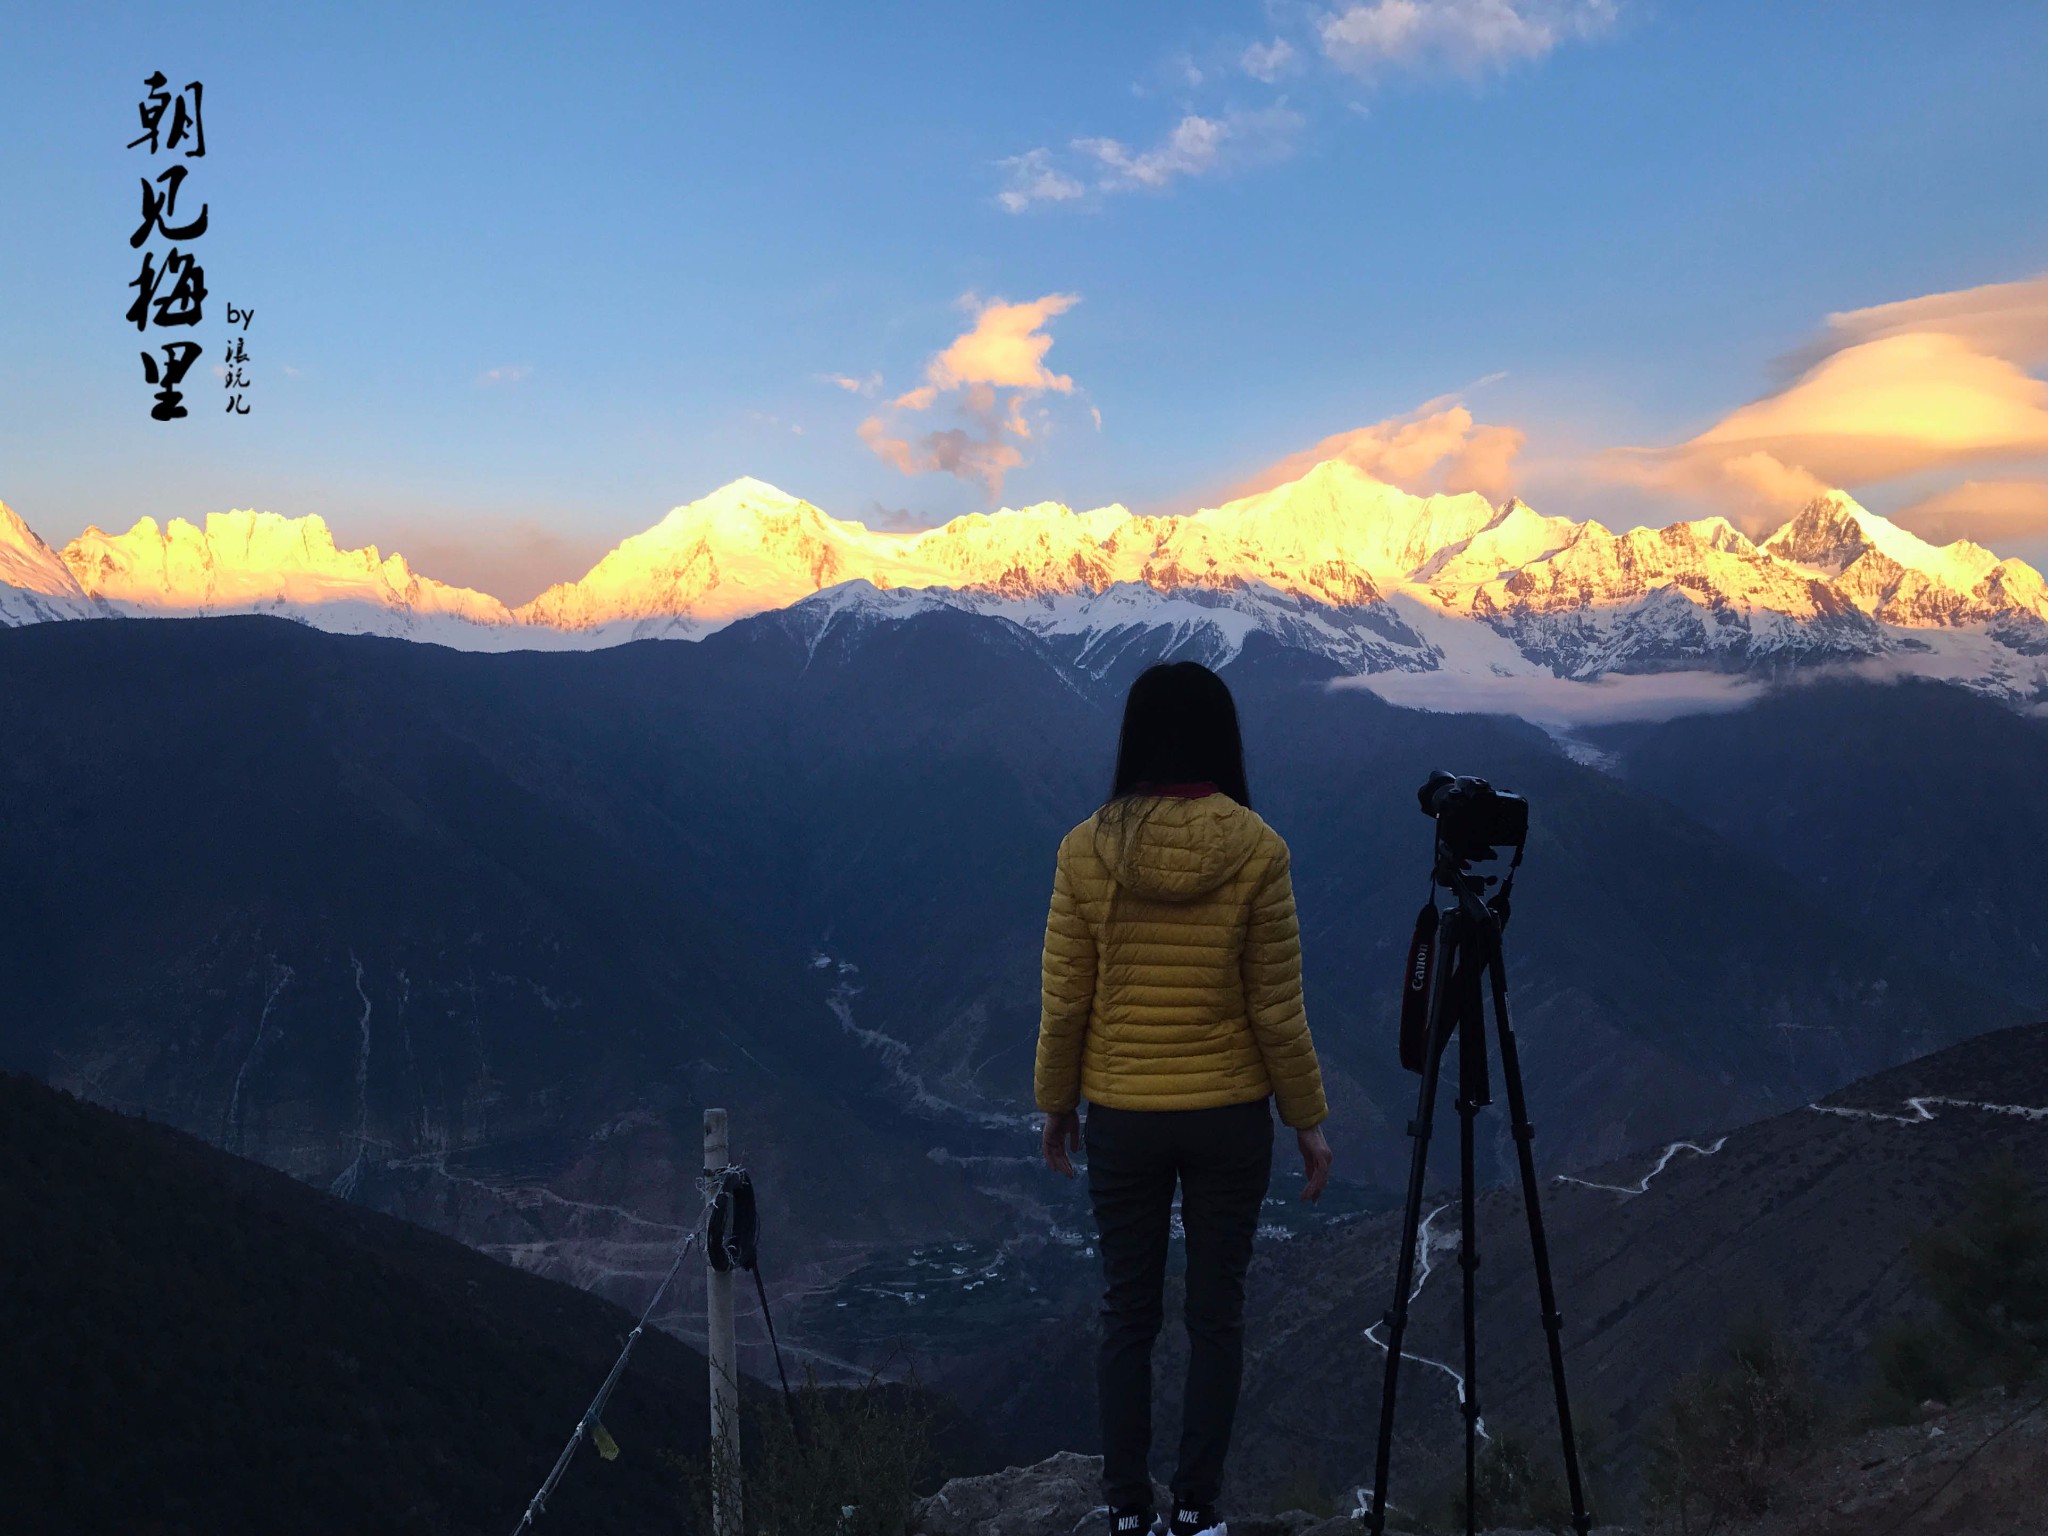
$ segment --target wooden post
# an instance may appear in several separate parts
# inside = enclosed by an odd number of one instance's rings
[[[707,1245],[707,1343],[713,1486],[713,1523],[716,1536],[742,1536],[738,1380],[735,1337],[732,1270],[712,1268]],[[704,1171],[707,1184],[722,1177],[729,1163],[727,1112],[721,1107],[704,1111]]]

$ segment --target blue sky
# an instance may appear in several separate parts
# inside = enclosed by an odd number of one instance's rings
[[[1521,435],[1509,465],[1473,481],[1564,513],[1658,522],[1731,497],[1720,455],[1675,451],[1826,354],[1855,353],[1867,332],[1823,333],[1829,315],[2001,284],[2003,321],[1942,322],[2013,375],[1970,385],[2017,398],[2042,368],[2027,281],[2048,270],[2048,8],[2035,4],[1679,4],[1672,0],[1276,0],[1276,4],[592,6],[15,6],[0,27],[0,204],[9,212],[0,386],[0,495],[54,543],[83,529],[246,506],[325,515],[343,541],[403,549],[429,572],[521,599],[682,502],[750,473],[844,515],[916,526],[1002,500],[1183,510],[1214,499],[1322,440],[1387,421],[1439,422],[1450,410]],[[143,152],[126,150],[144,74],[204,81],[208,157],[191,164],[179,211],[208,203],[206,366],[220,355],[224,303],[251,306],[249,416],[225,418],[217,379],[193,375],[188,421],[153,423],[127,309]],[[1761,442],[1780,466],[1847,484],[1879,508],[1929,503],[2008,553],[2048,546],[2048,447],[2031,425],[1896,456],[1818,449],[1779,412]],[[933,361],[1012,306],[1059,299],[989,367]],[[1670,450],[1650,473],[1614,473],[1618,447]],[[2002,523],[1956,487],[2001,486]]]

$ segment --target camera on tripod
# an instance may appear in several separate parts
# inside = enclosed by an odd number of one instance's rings
[[[1465,1530],[1477,1533],[1478,1485],[1477,1439],[1481,1436],[1474,1274],[1478,1261],[1475,1117],[1490,1101],[1486,1004],[1490,1000],[1552,1377],[1573,1529],[1586,1536],[1590,1528],[1567,1391],[1562,1332],[1543,1225],[1530,1119],[1515,1036],[1510,1023],[1503,942],[1514,877],[1525,849],[1530,810],[1524,797],[1495,790],[1487,780],[1434,771],[1417,794],[1421,808],[1436,824],[1430,895],[1418,916],[1404,977],[1399,1044],[1401,1064],[1421,1076],[1416,1114],[1407,1127],[1413,1144],[1391,1306],[1380,1323],[1385,1339],[1365,1336],[1386,1351],[1373,1487],[1365,1524],[1372,1536],[1384,1536],[1398,1384],[1410,1303],[1420,1288],[1415,1277],[1428,1159],[1442,1060],[1449,1053],[1456,1062],[1464,1372],[1456,1378],[1465,1426]],[[1500,876],[1474,874],[1471,865],[1511,846],[1514,857]]]
[[[1485,778],[1454,775],[1442,769],[1433,771],[1417,793],[1422,811],[1438,822],[1439,838],[1456,857],[1468,860],[1490,858],[1494,849],[1501,846],[1521,847],[1527,840],[1529,805],[1522,796],[1495,790]]]

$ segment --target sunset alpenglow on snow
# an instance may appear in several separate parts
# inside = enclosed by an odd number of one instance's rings
[[[1014,505],[1182,514],[1277,484],[1335,457],[1405,491],[1470,491],[1622,531],[1719,513],[1756,538],[1830,488],[1938,544],[1961,538],[2037,566],[2048,559],[2048,306],[2040,14],[2028,5],[1850,10],[1449,1],[1331,7],[1124,7],[1010,19],[932,8],[890,21],[830,6],[758,17],[608,7],[572,26],[516,8],[481,17],[313,11],[240,28],[232,11],[70,11],[10,22],[5,161],[18,287],[38,297],[11,315],[3,499],[55,550],[84,533],[240,509],[325,520],[340,547],[402,554],[418,575],[520,606],[682,505],[753,476],[842,519],[896,532]],[[201,252],[219,311],[193,334],[221,339],[229,300],[258,313],[251,415],[152,422],[122,311],[136,193],[130,81],[102,45],[116,23],[141,57],[206,80],[212,146],[182,194],[213,212]]]
[[[0,1388],[0,1474],[37,1530],[588,1529],[859,1536],[1499,1530],[1771,1531],[2005,1531],[2048,1447],[2040,1394],[2048,1108],[2048,266],[2048,7],[1616,0],[1226,0],[1081,6],[150,6],[86,2],[0,20],[0,166],[11,295],[0,324],[0,1092],[0,1214],[42,1260],[0,1256],[0,1330],[30,1342]],[[1950,1460],[1873,1475],[1924,1422]],[[94,1453],[50,1426],[106,1422]]]

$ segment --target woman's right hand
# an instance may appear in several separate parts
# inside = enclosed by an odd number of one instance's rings
[[[1299,1199],[1313,1202],[1319,1198],[1327,1182],[1334,1156],[1320,1125],[1297,1131],[1297,1141],[1303,1159],[1305,1183]]]

